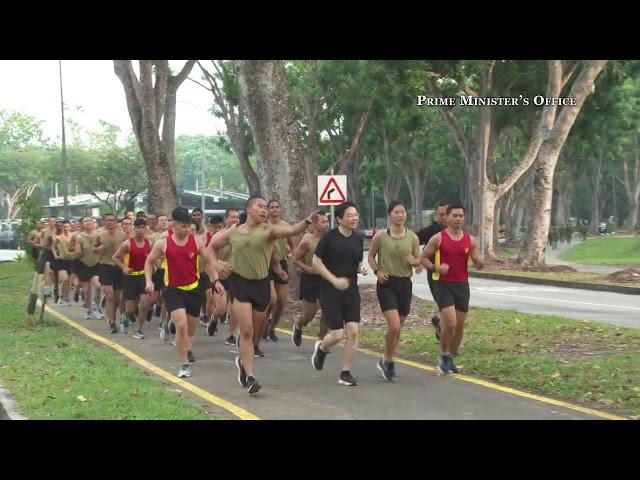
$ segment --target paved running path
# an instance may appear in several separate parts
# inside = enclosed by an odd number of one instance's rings
[[[279,333],[280,341],[264,343],[262,348],[267,357],[256,359],[256,375],[264,389],[252,398],[237,382],[234,361],[237,349],[224,344],[225,335],[208,337],[204,328],[200,328],[193,349],[197,361],[192,366],[193,376],[187,381],[263,419],[543,419],[596,419],[601,417],[523,397],[468,382],[453,376],[438,376],[430,371],[397,363],[397,382],[389,383],[382,379],[376,367],[377,357],[357,352],[353,372],[360,385],[352,388],[337,384],[341,360],[341,348],[335,348],[327,358],[323,371],[319,372],[313,369],[310,363],[313,340],[305,339],[301,347],[292,346],[290,335]],[[99,335],[115,342],[175,376],[178,365],[175,347],[161,341],[155,320],[146,324],[146,340],[136,340],[130,335],[109,335],[105,320],[83,321],[83,310],[78,306],[64,307],[53,306],[54,309]],[[235,417],[220,408],[222,418]],[[457,363],[464,364],[464,354]],[[221,329],[226,334],[227,328],[225,324]],[[199,403],[208,403],[199,398]]]

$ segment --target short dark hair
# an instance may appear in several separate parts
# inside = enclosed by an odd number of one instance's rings
[[[106,220],[106,218],[111,216],[115,218],[117,221],[117,215],[116,217],[115,213],[111,212],[109,213],[107,213],[103,215],[103,220]]]
[[[143,211],[139,211],[136,213],[136,217],[140,217],[145,215],[147,214]]]
[[[164,217],[168,219],[167,220],[169,219],[167,215],[163,213],[160,214],[159,215],[158,213],[157,218],[159,221],[160,217]]]
[[[463,211],[463,213],[465,213],[465,209],[463,205],[454,203],[447,206],[447,210],[446,211],[447,215],[449,215],[453,209],[462,209]]]
[[[336,206],[334,212],[336,218],[343,218],[344,214],[344,213],[348,208],[352,207],[356,209],[357,211],[357,207],[355,203],[351,201],[347,201],[343,203]]]
[[[137,218],[133,223],[134,227],[137,227],[146,226],[147,224],[146,220],[143,218]]]
[[[390,203],[387,210],[388,211],[388,215],[390,215],[393,210],[396,206],[400,205],[404,207],[405,211],[407,210],[407,207],[405,203],[401,200],[395,200],[391,202]]]
[[[191,222],[191,217],[188,210],[184,207],[178,206],[172,212],[171,216],[173,220],[178,222],[190,224]]]
[[[238,212],[239,212],[239,210],[235,208],[231,207],[225,210],[224,216],[225,218],[229,216],[231,212],[235,211]]]
[[[281,206],[281,202],[279,200],[275,199],[272,199],[268,201],[267,206],[268,207],[270,207],[271,204],[275,202],[276,203],[280,206]]]
[[[200,207],[196,207],[192,209],[191,213],[192,215],[196,212],[200,212],[202,214],[203,212],[201,208]]]
[[[223,222],[224,220],[222,217],[222,216],[216,214],[209,217],[208,222],[210,224],[218,224]]]
[[[263,195],[259,194],[254,194],[250,196],[245,203],[245,214],[247,209],[252,205],[254,199],[258,199],[259,198],[265,200],[265,198]]]
[[[65,224],[71,224],[69,220],[68,219],[64,219],[61,223],[64,225]]]
[[[448,202],[444,201],[439,201],[436,206],[436,210],[440,207],[446,207],[450,204]]]

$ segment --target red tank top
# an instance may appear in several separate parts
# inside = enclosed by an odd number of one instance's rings
[[[213,236],[213,234],[211,232],[207,231],[206,238],[206,246],[208,246]]]
[[[465,231],[462,238],[458,241],[453,240],[449,235],[446,230],[442,230],[440,245],[436,253],[436,265],[449,264],[449,271],[445,274],[434,274],[433,279],[444,282],[468,282],[468,261],[473,248],[470,235]]]
[[[134,238],[132,236],[129,241],[128,267],[132,269],[132,274],[135,275],[144,273],[144,265],[151,248],[149,241],[145,236],[142,247],[138,247]]]
[[[193,233],[188,233],[187,242],[184,246],[178,246],[173,239],[173,235],[167,236],[166,252],[165,254],[167,267],[165,271],[165,284],[170,287],[174,287],[186,290],[191,290],[198,287],[199,273],[198,265],[199,259],[197,244]]]

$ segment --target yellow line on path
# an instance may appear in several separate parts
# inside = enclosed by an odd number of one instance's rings
[[[144,368],[152,372],[168,381],[189,391],[209,402],[228,411],[243,420],[260,420],[260,418],[244,409],[215,395],[203,389],[176,377],[170,373],[149,362],[143,358],[120,345],[93,332],[53,309],[47,306],[46,309],[51,314],[87,336],[115,350]]]
[[[476,378],[459,374],[451,374],[452,378],[482,386],[488,388],[517,396],[542,402],[548,404],[573,410],[590,415],[610,420],[628,420],[623,417],[592,409],[573,404],[567,402],[533,394],[508,387],[503,386]],[[395,362],[410,366],[433,373],[438,373],[436,368],[413,361],[399,358],[395,358]],[[381,357],[380,353],[370,350],[358,347],[357,351],[376,357]],[[275,329],[281,333],[291,335],[290,331],[279,328]],[[302,337],[311,340],[317,340],[317,338],[304,335]]]

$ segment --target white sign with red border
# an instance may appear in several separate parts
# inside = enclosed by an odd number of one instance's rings
[[[347,175],[318,175],[318,205],[338,205],[345,202],[347,199]]]

